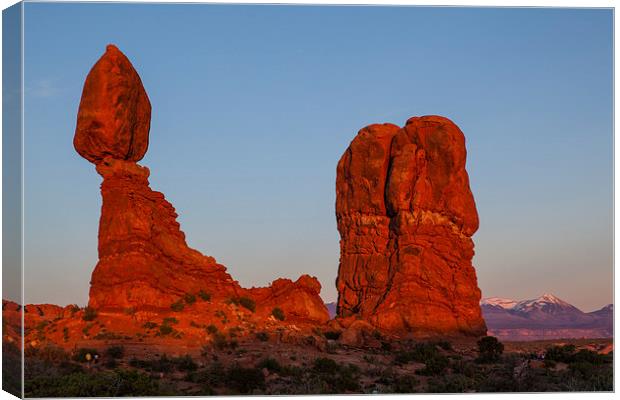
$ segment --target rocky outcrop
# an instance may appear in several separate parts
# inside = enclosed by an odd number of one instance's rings
[[[99,228],[99,261],[92,275],[89,305],[98,309],[106,308],[153,307],[168,308],[187,293],[196,294],[202,291],[218,298],[237,297],[241,288],[227,273],[225,267],[217,263],[214,258],[206,256],[187,246],[184,235],[176,219],[177,215],[172,205],[166,201],[163,194],[150,189],[148,180],[149,170],[133,162],[108,157],[97,165],[97,172],[104,178],[101,188],[103,202]]]
[[[321,285],[317,279],[308,275],[302,275],[298,280],[294,282],[289,279],[285,279],[281,278],[274,281],[269,287],[261,288],[253,288],[248,290],[249,296],[255,299],[260,308],[267,314],[271,314],[274,308],[279,308],[285,312],[284,317],[289,320],[294,319],[294,320],[311,321],[322,323],[326,322],[330,319],[328,311],[321,299],[319,295],[321,289]]]
[[[360,131],[338,163],[336,189],[336,211],[338,227],[341,237],[341,255],[337,281],[339,317],[358,316],[385,330],[426,334],[485,334],[486,328],[479,309],[480,294],[472,261],[474,246],[471,236],[478,230],[478,217],[465,166],[466,154],[464,135],[456,125],[446,118],[436,116],[412,117],[403,128],[391,124],[371,125]]]
[[[202,296],[212,302],[226,304],[232,300],[247,297],[256,302],[257,315],[269,317],[276,306],[294,319],[315,322],[323,322],[328,319],[326,309],[319,295],[321,286],[315,278],[303,276],[296,282],[280,279],[267,288],[243,289],[215,259],[188,247],[174,208],[161,193],[151,190],[148,179],[149,169],[137,164],[147,151],[150,120],[150,103],[137,73],[127,58],[114,45],[108,45],[106,52],[90,71],[85,83],[79,110],[74,145],[78,153],[96,165],[96,170],[103,178],[101,189],[103,203],[99,227],[98,262],[91,279],[89,306],[101,311],[116,311],[147,312],[170,309],[172,304],[189,297]],[[211,313],[207,318],[214,318]]]

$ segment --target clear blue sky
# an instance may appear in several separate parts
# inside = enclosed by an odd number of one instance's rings
[[[350,7],[27,3],[25,7],[26,165],[25,284],[26,302],[87,303],[89,277],[97,261],[97,232],[100,209],[99,176],[92,165],[78,156],[71,145],[83,80],[108,43],[115,43],[130,59],[142,77],[153,107],[149,150],[141,163],[151,169],[151,188],[163,192],[180,214],[179,220],[191,246],[218,259],[243,286],[265,285],[280,276],[295,279],[304,272],[320,278],[324,300],[334,301],[339,248],[334,211],[336,163],[359,129],[374,122],[404,123],[409,116],[435,114],[447,116],[460,126],[467,138],[468,169],[481,220],[474,261],[483,295],[524,299],[551,292],[587,311],[612,302],[612,10]]]

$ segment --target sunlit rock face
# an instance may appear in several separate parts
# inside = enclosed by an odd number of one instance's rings
[[[452,121],[438,115],[410,118],[403,128],[390,124],[375,124],[360,130],[338,163],[336,187],[336,211],[341,251],[337,283],[339,317],[360,317],[385,330],[426,334],[463,334],[481,335],[487,332],[479,304],[481,295],[472,263],[474,245],[471,237],[478,228],[478,216],[465,167],[466,155],[464,135]]]
[[[148,147],[151,112],[151,104],[138,74],[126,56],[115,45],[108,45],[105,53],[90,70],[85,82],[79,108],[74,143],[75,149],[81,156],[94,163],[98,163],[107,157],[131,161],[138,161],[144,157]]]
[[[169,310],[171,305],[188,294],[209,293],[211,303],[225,303],[236,298],[247,297],[256,301],[256,317],[269,318],[273,308],[278,307],[293,320],[323,322],[329,319],[327,311],[319,295],[321,285],[316,279],[305,275],[295,282],[281,279],[266,288],[244,289],[226,272],[226,268],[214,259],[188,247],[174,208],[160,192],[153,191],[148,184],[149,169],[136,163],[148,149],[151,106],[140,78],[127,57],[114,46],[109,44],[105,53],[94,66],[86,78],[79,109],[74,144],[78,153],[96,165],[96,170],[103,178],[101,190],[103,200],[98,239],[99,260],[91,278],[89,306],[99,310],[115,311],[126,310]]]

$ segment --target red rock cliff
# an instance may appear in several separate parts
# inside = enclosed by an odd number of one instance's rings
[[[336,211],[338,227],[341,237],[341,255],[337,282],[339,317],[360,316],[381,329],[419,334],[484,334],[487,330],[479,308],[480,292],[472,262],[474,247],[471,237],[478,228],[478,217],[465,166],[466,156],[464,135],[456,125],[446,118],[436,116],[412,117],[403,128],[390,124],[368,126],[360,131],[338,163],[336,189]]]

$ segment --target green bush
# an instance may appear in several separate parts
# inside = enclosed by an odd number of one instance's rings
[[[195,295],[190,293],[186,293],[183,298],[186,304],[190,305],[196,302],[196,297]]]
[[[147,322],[142,326],[142,327],[146,329],[153,329],[158,327],[158,324],[153,322],[149,322],[151,321]]]
[[[199,297],[204,301],[210,301],[211,299],[211,294],[206,292],[205,291],[201,289],[198,294]]]
[[[172,324],[176,324],[180,321],[174,317],[165,317],[163,320],[163,324],[168,324],[168,325]]]
[[[477,342],[479,351],[479,356],[477,360],[484,363],[495,362],[499,360],[502,353],[504,349],[504,345],[496,338],[492,336],[487,336],[482,338]]]
[[[94,308],[90,307],[86,307],[84,311],[84,314],[82,318],[85,321],[92,321],[96,319],[98,314],[97,315],[97,311]]]
[[[170,307],[173,311],[178,312],[182,311],[183,310],[185,305],[184,304],[182,299],[180,299],[176,302],[172,303]]]
[[[218,327],[213,324],[209,324],[206,329],[208,333],[213,335],[214,334],[218,332]]]
[[[268,341],[269,339],[269,334],[266,332],[257,332],[256,334],[256,338],[261,341],[264,342]]]
[[[285,319],[285,315],[282,309],[281,309],[277,307],[272,310],[272,314],[277,320],[284,321]]]
[[[238,300],[240,305],[245,308],[252,312],[254,312],[256,307],[255,301],[247,297],[240,297]]]

